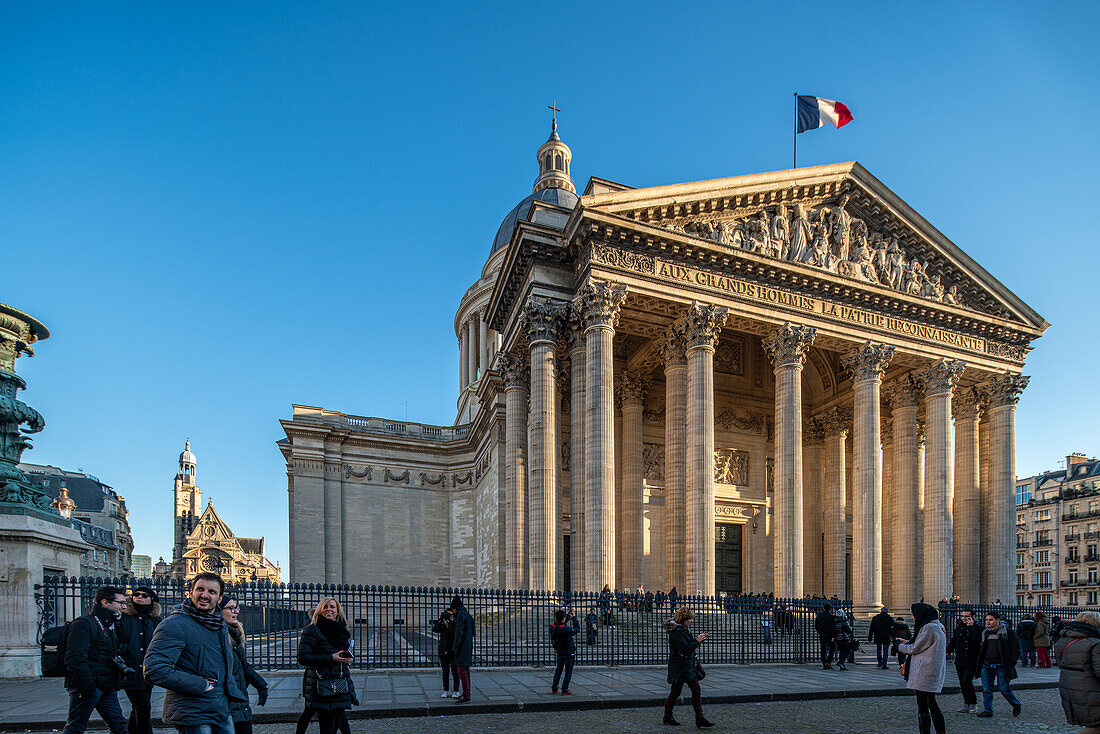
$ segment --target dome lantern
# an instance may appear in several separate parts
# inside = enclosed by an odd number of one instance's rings
[[[539,175],[533,187],[534,193],[550,188],[561,188],[575,194],[576,190],[570,175],[571,150],[558,136],[556,124],[556,105],[549,106],[554,112],[550,137],[538,150],[537,157],[539,168]]]

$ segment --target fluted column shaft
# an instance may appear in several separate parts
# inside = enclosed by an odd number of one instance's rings
[[[468,385],[467,375],[468,377],[468,363],[469,359],[468,352],[469,347],[468,334],[468,330],[460,326],[459,343],[459,389],[461,393]]]
[[[477,332],[476,315],[472,314],[467,321],[467,337],[468,341],[467,356],[467,384],[472,384],[477,381]]]
[[[980,603],[992,603],[993,597],[991,592],[992,584],[991,571],[992,567],[990,549],[991,528],[990,465],[990,442],[988,409],[979,422],[978,432],[979,438],[979,502],[980,524]]]
[[[477,351],[477,372],[483,375],[488,368],[489,364],[488,345],[488,326],[486,322],[486,314],[483,312],[478,312],[477,319],[479,326],[479,347]]]
[[[835,410],[827,414],[825,424],[823,504],[822,510],[824,539],[823,581],[825,597],[847,598],[846,577],[847,526],[846,519],[846,455],[847,417],[840,411]]]
[[[822,540],[823,524],[820,510],[822,506],[823,448],[824,435],[819,426],[813,422],[804,429],[803,501],[803,590],[805,594],[821,594],[823,590],[823,576],[822,572],[823,550]]]
[[[884,418],[881,431],[882,445],[882,533],[882,571],[881,576],[883,605],[894,611],[898,605],[893,596],[893,575],[896,562],[895,547],[892,536],[892,530],[895,520],[894,455],[892,421]]]
[[[571,577],[573,589],[580,591],[600,591],[586,587],[585,564],[586,553],[585,534],[585,426],[586,400],[585,396],[586,354],[583,332],[575,340],[570,355],[571,383],[570,408],[570,530]]]
[[[506,516],[505,535],[506,554],[505,563],[505,577],[508,589],[528,589],[526,530],[527,482],[528,398],[525,382],[526,366],[508,353],[501,357],[501,364],[505,377],[506,430],[505,447]]]
[[[919,388],[909,374],[890,384],[889,394],[892,413],[894,472],[893,477],[892,510],[893,520],[890,537],[894,562],[892,572],[892,602],[903,610],[921,599],[916,566],[918,557],[918,529],[920,466],[920,446],[917,423]]]
[[[964,602],[978,602],[980,591],[980,529],[981,525],[979,498],[979,434],[978,427],[980,412],[972,389],[954,397],[955,433],[954,498],[953,505],[953,586]]]
[[[643,438],[643,416],[645,396],[645,386],[639,376],[629,373],[624,376],[621,392],[622,412],[622,466],[621,507],[623,515],[621,526],[622,535],[621,584],[627,588],[634,588],[645,580],[643,537],[643,480],[644,476],[642,462]]]
[[[1016,527],[1014,498],[1015,486],[1015,406],[1029,378],[1021,376],[1004,375],[995,379],[990,387],[989,408],[990,434],[990,544],[988,551],[991,557],[990,590],[992,597],[1010,604],[1015,596],[1015,577],[1014,568]]]
[[[954,386],[964,367],[963,363],[949,360],[941,360],[924,371],[925,396],[924,400],[926,427],[925,461],[924,548],[923,592],[925,600],[936,600],[952,596],[953,502],[954,497],[953,468],[953,445],[951,427],[951,405]]]
[[[681,332],[674,327],[667,336],[662,351],[666,389],[665,428],[664,543],[664,571],[665,587],[670,590],[674,588],[681,594],[687,594],[685,555],[686,535],[686,471],[687,380],[688,370]]]

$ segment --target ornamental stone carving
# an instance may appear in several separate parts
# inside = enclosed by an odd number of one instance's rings
[[[647,443],[643,445],[642,459],[643,467],[643,477],[647,482],[664,483],[665,452],[664,445]]]
[[[753,411],[739,411],[727,405],[719,411],[715,418],[716,426],[725,430],[737,430],[757,434],[763,433],[765,418],[764,413]]]
[[[869,341],[842,357],[842,365],[851,373],[853,382],[863,382],[869,380],[881,380],[885,368],[895,352],[895,347],[876,343]]]
[[[880,435],[882,446],[889,446],[893,444],[893,422],[891,418],[882,416],[880,426]]]
[[[920,383],[912,373],[907,373],[886,385],[883,392],[887,401],[893,410],[909,407],[916,407],[920,402],[922,392]]]
[[[529,364],[512,353],[503,353],[498,357],[497,368],[502,372],[506,389],[515,388],[527,389],[529,384]]]
[[[805,444],[810,445],[816,445],[820,444],[824,441],[825,433],[824,428],[819,419],[815,418],[809,418],[804,421],[803,430],[803,439]]]
[[[719,484],[742,486],[748,486],[749,468],[749,454],[735,449],[716,449],[714,456],[715,463],[714,472],[715,482]]]
[[[744,376],[744,362],[743,358],[744,346],[741,340],[725,341],[717,346],[714,361],[714,368],[718,371],[739,376]]]
[[[617,325],[621,307],[627,295],[627,289],[625,285],[592,278],[582,286],[574,304],[583,320],[586,329],[601,326],[607,326],[613,328]]]
[[[664,339],[658,346],[658,353],[664,365],[668,367],[686,364],[686,346],[682,322],[674,322],[666,331]]]
[[[540,342],[556,342],[562,319],[566,312],[564,304],[547,299],[532,297],[524,307],[525,326],[531,345]]]
[[[797,326],[788,322],[763,340],[763,346],[771,358],[776,369],[783,367],[802,367],[806,354],[816,338],[817,329],[807,326]]]
[[[693,301],[683,318],[684,334],[687,349],[702,347],[714,347],[721,329],[728,317],[728,308]]]
[[[383,482],[388,483],[399,483],[410,484],[410,471],[407,469],[400,474],[395,474],[385,467],[383,475]]]
[[[965,368],[965,363],[955,360],[941,359],[927,368],[920,374],[919,379],[927,395],[935,395],[950,394]]]
[[[1004,374],[983,386],[987,396],[989,409],[993,409],[1001,407],[1015,407],[1023,390],[1027,387],[1030,377],[1019,375]]]
[[[632,371],[627,371],[621,378],[618,385],[619,400],[625,405],[630,404],[644,406],[646,400],[648,396],[648,387],[646,382],[638,372]]]
[[[852,414],[847,408],[833,408],[817,416],[817,420],[820,424],[826,436],[845,436],[850,430],[852,419]]]
[[[445,481],[446,475],[441,473],[433,477],[428,475],[425,471],[419,473],[420,486],[433,485],[446,488],[446,483]]]
[[[976,420],[981,418],[982,410],[981,400],[976,389],[972,387],[965,387],[957,390],[954,395],[952,401],[952,411],[956,420]]]
[[[373,468],[369,465],[365,466],[361,472],[356,470],[351,464],[344,464],[344,474],[345,478],[349,478],[353,477],[358,478],[364,478],[369,481],[373,481]]]
[[[639,254],[604,245],[597,245],[592,248],[591,259],[600,264],[609,265],[623,269],[636,271],[642,273],[653,274],[655,270],[655,261],[653,257]]]

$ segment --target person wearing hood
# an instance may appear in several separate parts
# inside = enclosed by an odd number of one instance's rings
[[[919,602],[912,605],[911,610],[914,620],[914,635],[912,643],[898,640],[898,651],[909,656],[907,663],[907,688],[915,691],[917,700],[919,731],[923,734],[929,734],[933,726],[938,734],[943,734],[946,730],[944,717],[936,701],[936,694],[942,692],[946,671],[946,633],[939,619],[939,611],[929,604]]]
[[[119,646],[116,634],[118,621],[126,601],[123,589],[107,586],[96,591],[92,611],[73,620],[66,631],[64,663],[65,667],[64,685],[69,695],[68,715],[63,734],[83,734],[93,710],[98,711],[113,734],[127,734],[127,724],[119,704],[117,693],[121,671],[116,664]]]
[[[297,662],[305,668],[303,674],[303,693],[306,711],[317,715],[321,734],[335,734],[352,705],[358,704],[349,666],[353,659],[351,652],[352,642],[345,615],[339,602],[333,598],[323,598],[312,614],[311,623],[302,630],[297,652]]]
[[[218,607],[226,623],[233,649],[234,656],[233,675],[237,686],[243,691],[247,691],[247,686],[251,685],[258,691],[258,705],[262,707],[266,704],[268,697],[268,685],[265,679],[257,673],[247,659],[245,630],[238,620],[239,605],[236,599],[229,595],[223,595]],[[249,701],[230,701],[230,712],[236,734],[252,734],[252,711]]]
[[[1100,734],[1100,613],[1087,611],[1079,613],[1076,620],[1065,624],[1062,634],[1055,644],[1055,651],[1060,671],[1058,689],[1067,723],[1085,727],[1077,734]]]
[[[675,614],[673,618],[666,621],[664,627],[668,635],[669,654],[667,670],[667,681],[671,687],[665,704],[663,721],[665,725],[677,726],[680,724],[673,717],[673,709],[686,683],[691,692],[691,700],[696,719],[696,728],[707,728],[715,726],[703,714],[701,702],[701,688],[699,682],[705,674],[698,659],[698,649],[708,636],[707,632],[692,636],[689,626],[694,614],[688,607],[681,607]]]
[[[238,687],[233,675],[233,652],[225,621],[216,607],[224,592],[224,584],[219,575],[205,572],[196,575],[191,582],[187,598],[156,627],[144,660],[145,675],[149,682],[166,689],[161,719],[166,725],[174,727],[182,734],[234,734],[229,704],[247,700],[247,694]]]
[[[143,672],[143,662],[154,632],[161,619],[161,609],[157,593],[147,586],[138,586],[133,589],[118,624],[118,633],[120,653],[126,663],[134,672],[122,676],[121,685],[131,703],[131,712],[128,723],[129,734],[152,734],[150,697],[153,688],[146,682]]]
[[[476,632],[474,620],[465,607],[460,596],[456,595],[451,600],[451,608],[455,615],[454,634],[452,644],[452,654],[462,686],[462,696],[454,701],[458,704],[464,704],[470,702],[471,696],[470,670],[473,659],[473,643]]]
[[[1013,716],[1019,716],[1023,706],[1010,688],[1010,681],[1017,677],[1015,666],[1020,654],[1019,642],[1014,632],[1002,621],[1000,612],[996,609],[991,609],[985,616],[986,625],[982,633],[982,641],[976,665],[976,675],[981,677],[983,692],[983,711],[978,713],[978,717],[993,717],[992,706],[994,689],[997,688],[1012,707]]]
[[[570,684],[577,651],[575,637],[580,631],[579,622],[573,614],[560,609],[555,612],[555,622],[551,624],[549,633],[552,646],[556,654],[556,667],[551,690],[552,694],[557,694],[559,681],[561,682],[561,695],[571,695]],[[564,679],[561,678],[564,670]]]
[[[877,666],[882,669],[888,669],[888,662],[892,640],[893,619],[887,607],[883,606],[879,614],[875,615],[870,622],[868,634],[868,641],[876,644]]]

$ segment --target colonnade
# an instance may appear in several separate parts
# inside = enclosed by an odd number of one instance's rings
[[[478,381],[491,364],[499,349],[500,338],[496,331],[488,327],[486,306],[470,311],[458,327],[458,335],[460,355],[459,364],[459,386],[460,392]]]
[[[943,359],[882,384],[895,347],[867,342],[841,356],[852,385],[852,404],[832,406],[810,417],[802,395],[802,365],[817,336],[814,328],[786,323],[762,340],[775,372],[773,539],[775,596],[788,598],[814,592],[852,598],[858,611],[876,611],[885,599],[905,606],[923,597],[928,602],[981,586],[981,599],[1013,599],[1014,489],[1014,406],[1028,378],[1004,374],[979,387],[956,388],[965,364]],[[558,502],[560,459],[557,340],[567,341],[570,412],[570,524],[573,590],[634,587],[655,571],[644,567],[642,432],[647,386],[641,375],[626,372],[615,385],[612,345],[626,286],[591,279],[571,304],[532,297],[523,308],[529,354],[505,353],[497,360],[505,381],[506,581],[510,588],[558,589],[565,580],[561,561],[562,510]],[[715,592],[714,350],[728,313],[725,308],[695,302],[669,327],[659,347],[665,378],[664,538],[664,588],[711,595]],[[615,392],[622,409],[622,477],[615,479]],[[848,496],[852,512],[851,589],[847,581]],[[923,413],[923,449],[917,413]]]

